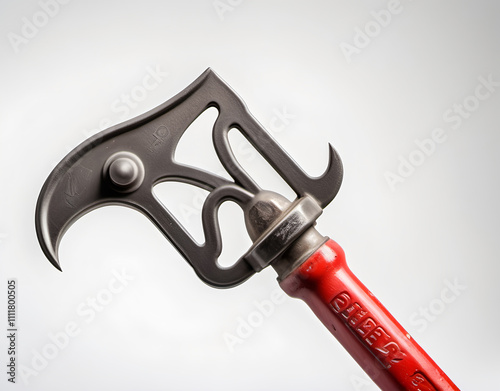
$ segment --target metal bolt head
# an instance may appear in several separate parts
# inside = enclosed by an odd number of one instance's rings
[[[137,190],[143,182],[145,172],[144,171],[144,165],[138,156],[130,152],[123,151],[111,155],[104,164],[103,171],[104,177],[107,178],[116,191],[128,193]]]

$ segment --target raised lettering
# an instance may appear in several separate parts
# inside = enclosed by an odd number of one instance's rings
[[[336,296],[330,303],[336,313],[342,312],[343,311],[347,308],[351,301],[350,297],[347,292],[343,292]]]

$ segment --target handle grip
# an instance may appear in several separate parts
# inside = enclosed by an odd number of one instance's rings
[[[282,289],[290,296],[304,300],[323,323],[378,386],[383,390],[410,390],[414,391],[443,390],[459,390],[447,376],[396,320],[358,279],[347,266],[343,249],[335,242],[330,239],[303,263],[279,283]]]

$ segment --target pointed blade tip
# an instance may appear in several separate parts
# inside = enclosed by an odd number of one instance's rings
[[[63,271],[59,263],[57,262],[58,263],[51,262],[52,264],[57,270],[61,272]]]
[[[60,265],[58,257],[56,254],[49,251],[44,251],[45,254],[49,261],[55,268],[61,272],[62,272],[62,269]]]

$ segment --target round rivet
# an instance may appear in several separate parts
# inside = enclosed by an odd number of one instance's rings
[[[123,157],[117,159],[112,162],[109,168],[109,175],[112,183],[118,186],[125,187],[129,186],[137,179],[138,173],[138,169],[137,165],[133,160],[128,158]]]
[[[115,189],[121,192],[131,192],[137,190],[143,182],[144,176],[144,167],[142,162],[137,155],[129,152],[118,152],[109,157],[103,167],[103,174],[108,178]]]

